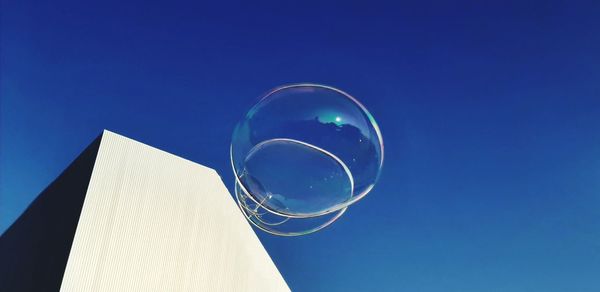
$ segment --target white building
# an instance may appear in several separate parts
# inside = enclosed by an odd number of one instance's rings
[[[0,238],[0,291],[129,291],[290,291],[284,280],[225,187],[218,174],[211,169],[105,130],[29,207],[23,214]]]

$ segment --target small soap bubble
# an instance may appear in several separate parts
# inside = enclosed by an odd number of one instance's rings
[[[308,234],[324,228],[339,218],[346,210],[348,206],[365,196],[373,187],[380,173],[383,162],[383,142],[378,125],[366,108],[350,95],[332,87],[314,84],[296,84],[276,88],[268,93],[250,109],[234,130],[231,147],[231,160],[236,180],[236,196],[241,209],[249,221],[261,229],[273,234],[288,236]]]

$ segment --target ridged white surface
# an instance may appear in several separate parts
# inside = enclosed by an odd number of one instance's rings
[[[181,158],[105,130],[84,203],[63,279],[61,291],[289,291],[287,285],[215,171]]]

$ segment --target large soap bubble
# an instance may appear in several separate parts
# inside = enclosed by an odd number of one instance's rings
[[[373,187],[377,180],[383,163],[383,142],[378,125],[366,108],[350,95],[342,91],[328,86],[312,84],[298,84],[279,87],[271,91],[252,107],[235,128],[231,146],[231,160],[236,180],[235,190],[239,205],[248,220],[261,229],[274,234],[292,236],[314,232],[330,224],[341,216],[348,206],[365,196]]]

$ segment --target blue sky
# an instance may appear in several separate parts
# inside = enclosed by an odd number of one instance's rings
[[[96,3],[58,0],[45,2],[1,0],[0,59],[0,232],[6,229],[36,196],[105,128],[219,170],[231,191],[234,182],[228,158],[228,146],[234,125],[259,96],[271,88],[286,83],[313,82],[336,86],[358,97],[378,120],[385,141],[386,159],[380,183],[365,199],[352,206],[340,220],[321,232],[300,238],[279,238],[258,231],[260,238],[292,289],[299,291],[600,291],[600,10],[600,1],[516,1],[422,2],[396,4],[368,1],[363,3],[253,2],[198,2],[100,1]]]

